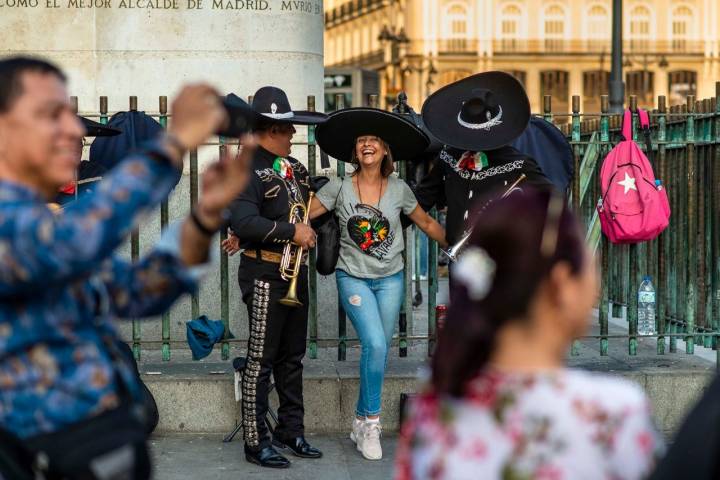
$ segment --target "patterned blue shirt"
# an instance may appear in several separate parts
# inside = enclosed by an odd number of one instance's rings
[[[23,186],[0,180],[0,426],[22,438],[55,431],[65,426],[119,405],[121,389],[139,398],[140,390],[130,365],[112,362],[111,345],[118,337],[112,323],[113,318],[148,317],[166,311],[179,296],[197,288],[197,278],[179,259],[176,249],[160,245],[134,265],[116,256],[114,252],[144,216],[166,198],[180,178],[180,173],[166,161],[158,144],[151,145],[125,160],[106,176],[96,189],[58,214],[53,214],[39,194]],[[125,385],[119,389],[119,380]]]

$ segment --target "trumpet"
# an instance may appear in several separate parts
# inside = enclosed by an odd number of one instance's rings
[[[471,236],[473,230],[471,228],[464,232],[460,240],[446,250],[441,249],[442,253],[449,258],[452,262],[456,262],[460,253],[463,249]],[[522,181],[526,179],[526,174],[522,173],[519,177],[503,194],[500,198],[505,198],[512,194],[513,192]],[[482,208],[479,213],[487,209],[493,202],[491,199]]]
[[[300,271],[302,265],[303,247],[291,242],[285,246],[281,260],[279,269],[283,280],[290,282],[288,291],[284,297],[278,301],[283,305],[291,307],[299,307],[303,305],[297,298],[297,282]],[[289,222],[293,224],[297,223],[299,215],[302,215],[302,223],[308,224],[310,208],[314,196],[314,192],[310,192],[307,204],[295,203],[291,206],[289,217]]]

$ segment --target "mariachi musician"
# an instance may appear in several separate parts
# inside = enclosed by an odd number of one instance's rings
[[[434,206],[447,206],[446,237],[450,245],[457,244],[469,224],[468,218],[475,200],[497,193],[501,195],[514,185],[520,190],[525,187],[550,188],[552,184],[543,173],[535,160],[509,145],[524,132],[530,119],[530,104],[524,88],[513,76],[502,72],[483,72],[443,87],[428,98],[422,108],[422,118],[427,130],[444,146],[430,171],[417,186],[415,193],[420,205],[427,211]]]
[[[300,246],[306,252],[315,246],[316,234],[304,220],[310,198],[309,177],[306,168],[298,161],[290,156],[294,125],[309,125],[323,123],[327,117],[320,113],[292,110],[285,92],[277,87],[263,87],[253,96],[252,107],[257,114],[255,130],[258,145],[253,160],[251,179],[244,193],[231,204],[231,229],[238,238],[242,252],[238,275],[242,298],[247,307],[250,329],[247,366],[242,379],[242,417],[246,460],[264,467],[285,468],[291,464],[275,447],[286,450],[298,457],[319,458],[323,454],[304,439],[304,411],[302,386],[303,358],[305,353],[308,318],[308,303],[306,253],[296,258]],[[279,398],[278,423],[271,440],[265,421],[268,405],[268,391],[272,373]],[[280,273],[283,257],[297,267],[293,281],[292,272]],[[293,297],[292,306],[279,302],[289,296]]]

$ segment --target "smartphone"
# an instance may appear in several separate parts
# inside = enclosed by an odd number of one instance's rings
[[[229,120],[227,124],[216,133],[219,135],[226,137],[238,138],[243,134],[253,130],[258,114],[253,110],[249,104],[236,95],[231,93],[223,98],[222,104],[226,111]]]

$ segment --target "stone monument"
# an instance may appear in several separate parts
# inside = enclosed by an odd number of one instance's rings
[[[110,111],[127,109],[129,95],[137,96],[139,109],[157,112],[159,95],[173,96],[180,85],[189,81],[208,80],[224,93],[233,92],[241,96],[252,94],[257,88],[271,83],[286,90],[294,107],[305,106],[308,94],[322,99],[323,57],[323,15],[322,0],[0,0],[0,26],[5,40],[0,48],[0,55],[25,54],[41,55],[61,65],[69,75],[71,94],[78,97],[80,111],[98,111],[98,96],[108,96]]]
[[[39,55],[59,64],[69,76],[69,93],[78,97],[79,112],[98,113],[100,96],[107,96],[109,113],[129,109],[129,96],[137,96],[137,108],[155,114],[159,109],[159,96],[166,95],[170,103],[182,84],[197,80],[209,81],[223,93],[233,92],[245,99],[263,85],[275,85],[286,91],[294,109],[306,109],[308,95],[314,95],[319,109],[323,106],[323,35],[324,21],[322,0],[0,0],[0,26],[4,39],[0,48],[0,56],[23,54]],[[230,329],[237,338],[247,338],[247,324],[236,281],[238,258],[237,254],[229,263]],[[217,319],[221,318],[219,268],[206,277],[199,295],[199,313]],[[179,301],[171,313],[170,337],[173,342],[185,342],[185,322],[192,317],[190,299]],[[170,222],[187,214],[190,201],[190,176],[186,174],[169,200]],[[150,217],[140,226],[140,248],[143,252],[154,244],[160,233],[160,212]],[[142,341],[153,340],[157,349],[162,336],[159,318],[141,322]],[[299,126],[292,154],[303,161],[307,160],[306,129]],[[218,146],[207,146],[199,152],[201,171],[203,160],[217,155]],[[323,309],[328,336],[335,331],[335,314]],[[122,322],[121,329],[126,340],[132,339],[131,322]],[[335,289],[331,279],[321,279],[322,290]],[[323,293],[322,299],[336,306],[334,293]],[[154,347],[143,344],[143,352]],[[179,345],[174,344],[172,351],[178,352]]]

